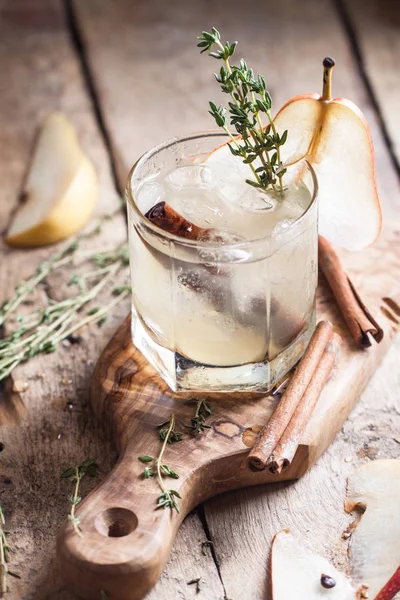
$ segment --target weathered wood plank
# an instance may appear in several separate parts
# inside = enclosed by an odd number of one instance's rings
[[[128,310],[128,303],[124,303],[100,330],[95,326],[85,333],[79,345],[64,343],[55,354],[38,357],[15,370],[14,379],[28,385],[18,406],[26,406],[25,416],[20,427],[0,427],[0,439],[3,445],[0,464],[0,481],[1,501],[5,508],[10,541],[17,550],[12,556],[12,569],[21,575],[21,580],[9,579],[10,590],[7,596],[10,600],[71,600],[76,597],[66,591],[54,560],[55,537],[67,513],[71,485],[60,477],[61,470],[88,457],[96,458],[101,466],[101,477],[115,460],[115,454],[96,423],[88,404],[88,385],[93,365],[105,343]],[[100,177],[101,195],[98,212],[107,212],[116,207],[119,200],[112,181],[109,161],[82,77],[79,62],[73,50],[67,30],[61,2],[51,0],[36,2],[19,0],[2,3],[0,14],[2,34],[0,45],[0,65],[2,73],[8,73],[10,79],[0,98],[0,174],[2,182],[1,223],[3,231],[17,202],[36,127],[47,112],[56,109],[65,112],[77,128],[81,142],[95,163]],[[187,572],[194,577],[208,575],[212,584],[203,584],[200,598],[218,598],[222,594],[217,572],[210,557],[202,557],[201,548],[204,532],[198,517],[194,514],[186,522],[180,533],[178,544],[182,552],[171,558],[168,572],[160,583],[172,597],[178,591],[182,598],[187,591]],[[0,274],[1,301],[11,293],[16,283],[32,273],[42,258],[53,253],[55,248],[23,252],[1,246],[2,268]],[[125,223],[122,216],[105,225],[102,235],[92,242],[92,247],[106,249],[126,237]],[[50,295],[59,298],[65,290],[66,272],[49,279]],[[83,482],[82,492],[84,496],[95,481]],[[17,394],[12,394],[11,405],[16,402]]]
[[[193,598],[200,600],[221,600],[224,596],[224,590],[210,552],[203,544],[207,539],[196,511],[185,519],[178,533],[168,564],[161,577],[150,593],[146,596],[146,600],[163,600],[176,599],[189,600]],[[188,585],[189,582],[200,577],[199,590],[197,593],[195,584]]]
[[[74,4],[118,166],[121,183],[132,164],[145,149],[170,137],[194,130],[212,127],[212,122],[206,112],[208,99],[218,99],[218,92],[210,72],[216,67],[211,60],[197,55],[195,39],[198,32],[214,25],[221,28],[223,37],[240,40],[240,52],[254,68],[266,74],[276,109],[290,96],[303,92],[321,90],[320,62],[325,55],[332,55],[338,60],[334,76],[334,95],[349,97],[363,109],[370,123],[376,151],[379,183],[386,216],[396,213],[399,183],[381,133],[379,124],[351,53],[351,47],[335,10],[328,0],[303,3],[287,0],[278,3],[255,1],[250,11],[247,5],[223,0],[217,3],[201,1],[188,5],[181,0],[166,3],[159,0],[130,2],[126,0],[111,3],[106,0],[83,0]],[[396,371],[400,349],[399,341],[393,348],[335,443],[306,477],[299,483],[239,491],[214,499],[206,504],[206,514],[228,597],[244,597],[248,600],[266,598],[268,554],[273,533],[286,526],[304,536],[307,543],[331,558],[339,566],[345,566],[347,545],[339,536],[349,520],[343,511],[346,478],[356,462],[372,458],[399,455],[399,447],[395,439],[399,424],[398,409],[394,404],[400,387],[399,375]],[[155,589],[150,598],[158,598]]]
[[[348,97],[360,105],[369,120],[376,149],[379,184],[385,203],[393,202],[399,188],[374,112],[357,70],[354,58],[335,11],[329,0],[300,3],[290,0],[275,3],[256,0],[249,11],[247,4],[225,0],[212,3],[202,0],[192,3],[189,11],[184,0],[175,0],[171,2],[139,0],[133,3],[128,0],[84,0],[74,2],[75,9],[115,156],[122,187],[125,183],[128,171],[143,151],[169,138],[192,131],[213,128],[215,124],[207,111],[209,99],[226,102],[226,96],[219,93],[211,72],[220,66],[215,60],[198,54],[196,37],[202,29],[218,26],[226,39],[239,39],[238,54],[247,58],[255,70],[266,75],[276,111],[289,97],[305,92],[320,92],[322,87],[321,63],[324,55],[332,54],[338,62],[333,77],[333,95]]]
[[[65,590],[54,560],[55,536],[68,511],[69,483],[60,480],[60,473],[67,466],[88,457],[95,457],[101,466],[102,477],[116,457],[96,424],[88,405],[87,386],[95,359],[129,306],[125,302],[101,330],[95,327],[86,332],[81,343],[72,345],[65,342],[56,354],[37,358],[15,370],[15,379],[28,385],[19,405],[27,408],[24,420],[19,427],[0,429],[2,444],[0,484],[11,542],[18,551],[12,555],[12,568],[21,575],[21,580],[10,579],[9,600],[50,599],[71,600],[74,596]],[[109,162],[82,78],[78,61],[71,46],[61,3],[50,0],[46,2],[18,1],[2,3],[0,15],[2,30],[0,49],[0,62],[2,73],[10,73],[10,81],[0,99],[0,173],[2,180],[1,224],[4,230],[16,204],[36,127],[47,112],[55,109],[64,111],[76,126],[83,145],[95,163],[99,173],[101,192],[99,214],[111,210],[119,201],[112,182]],[[160,584],[173,595],[179,590],[182,597],[188,591],[186,573],[205,579],[204,573],[211,574],[213,592],[207,583],[202,586],[201,598],[217,598],[222,594],[217,572],[210,557],[201,557],[201,543],[204,539],[204,531],[196,515],[185,521],[178,543],[182,553],[171,559],[168,572]],[[25,252],[12,250],[2,245],[1,289],[2,300],[12,292],[15,283],[32,273],[40,260],[53,252],[55,248]],[[104,249],[125,238],[126,232],[123,216],[104,227],[103,235],[93,242],[95,247]],[[59,298],[65,289],[66,274],[49,280],[51,295]],[[81,489],[84,495],[94,482],[86,482]]]
[[[64,345],[57,354],[38,358],[16,370],[15,379],[27,384],[27,390],[21,396],[27,411],[20,427],[0,427],[0,438],[4,446],[1,456],[0,473],[1,502],[5,509],[11,545],[17,550],[12,555],[12,569],[20,574],[21,580],[9,578],[9,600],[51,597],[57,597],[56,590],[62,585],[54,561],[55,535],[68,510],[67,499],[70,487],[60,480],[60,471],[70,462],[74,463],[89,455],[97,458],[105,471],[113,459],[113,452],[95,423],[87,404],[86,384],[95,358],[118,321],[117,314],[115,322],[98,334],[93,332],[83,344]],[[118,199],[111,181],[109,163],[82,80],[79,66],[68,38],[61,4],[55,1],[31,2],[17,0],[2,3],[0,13],[1,30],[0,61],[3,83],[0,101],[0,175],[2,183],[2,200],[0,204],[1,229],[5,230],[11,213],[16,206],[37,126],[49,111],[60,110],[66,113],[76,127],[82,144],[94,161],[99,174],[101,194],[98,212],[108,211],[117,205]],[[0,300],[8,298],[17,282],[33,273],[40,260],[54,252],[55,248],[30,251],[13,250],[1,245]],[[126,234],[122,216],[106,234],[110,242],[122,239]]]
[[[309,473],[297,483],[244,490],[210,500],[206,506],[206,515],[228,597],[236,598],[243,594],[243,581],[246,581],[246,600],[267,600],[267,575],[270,546],[274,534],[287,526],[295,534],[300,536],[309,547],[327,557],[340,569],[346,569],[348,542],[340,538],[342,533],[352,519],[343,510],[347,478],[357,464],[376,458],[400,458],[400,446],[396,440],[400,425],[400,405],[399,400],[400,378],[398,370],[400,343],[400,339],[391,350],[336,440]]]
[[[400,116],[398,108],[400,95],[400,75],[398,66],[400,59],[400,12],[398,3],[390,0],[384,0],[379,3],[373,0],[344,0],[343,4],[355,34],[355,40],[358,44],[361,52],[361,58],[368,78],[387,129],[389,137],[393,144],[393,151],[400,166]]]

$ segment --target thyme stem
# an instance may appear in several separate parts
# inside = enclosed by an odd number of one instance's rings
[[[9,533],[5,531],[5,518],[3,509],[0,505],[0,597],[1,599],[8,590],[8,575],[20,579],[20,576],[16,573],[8,569],[9,554],[11,550],[7,537]]]
[[[266,113],[274,135],[276,138],[279,137],[270,111],[269,109]],[[277,144],[276,148],[277,156],[277,160],[279,167],[282,163],[281,158],[280,148],[280,144]],[[279,177],[280,189],[282,193],[283,190],[282,177]]]
[[[18,307],[44,278],[58,268],[73,264],[83,258],[82,266],[86,262],[95,264],[97,268],[85,272],[80,275],[74,274],[70,282],[78,286],[79,294],[56,302],[47,296],[47,306],[33,309],[26,315],[13,318],[19,323],[19,327],[15,328],[4,338],[0,340],[0,381],[8,377],[19,364],[28,360],[37,354],[53,352],[56,348],[57,344],[83,326],[95,321],[101,325],[110,311],[128,295],[130,287],[126,285],[128,258],[128,248],[126,243],[120,244],[114,249],[93,253],[84,252],[78,254],[78,237],[48,260],[40,264],[35,275],[17,286],[13,297],[4,303],[0,310],[0,324],[8,323]],[[93,301],[117,277],[123,277],[122,283],[111,291],[116,297],[100,308],[92,307],[83,318],[79,319],[79,315],[87,304]],[[96,234],[99,230],[99,223],[86,234],[82,234],[79,239]],[[100,222],[107,219],[103,217]]]
[[[287,131],[279,135],[273,122],[271,114],[271,96],[267,90],[265,78],[261,75],[255,76],[253,70],[247,67],[246,63],[242,58],[239,65],[231,65],[229,59],[235,52],[237,42],[222,44],[219,32],[213,27],[211,32],[203,32],[198,38],[198,45],[202,53],[216,47],[216,51],[209,52],[210,57],[223,60],[224,65],[218,73],[214,73],[215,78],[221,85],[221,90],[230,96],[229,108],[230,124],[234,126],[239,137],[235,137],[229,130],[227,123],[227,109],[223,106],[218,107],[210,101],[210,113],[214,118],[218,126],[226,132],[234,143],[229,143],[228,146],[233,155],[241,157],[242,162],[249,165],[256,180],[245,180],[251,186],[265,190],[271,188],[276,192],[276,184],[279,180],[279,192],[283,192],[282,178],[286,170],[282,166],[280,147],[287,141]],[[264,129],[260,113],[266,113],[269,123]]]
[[[1,596],[7,592],[7,580],[8,568],[7,564],[8,558],[8,546],[6,536],[4,529],[5,525],[5,519],[2,507],[0,507],[0,567],[1,571],[0,578],[0,586]]]
[[[112,301],[105,307],[104,307],[94,314],[82,320],[77,323],[67,331],[63,333],[62,337],[56,338],[55,343],[57,343],[63,339],[64,339],[82,327],[94,321],[98,321],[101,316],[106,315],[109,311],[126,297],[130,292],[130,290],[125,290],[120,294]]]
[[[242,151],[240,146],[237,140],[225,125],[223,128],[226,133],[228,134],[232,141],[235,145],[240,153],[245,157],[245,154],[242,154]],[[249,164],[250,167],[257,181],[261,184],[261,180],[253,165]]]
[[[76,515],[75,511],[76,507],[82,500],[79,494],[79,487],[82,480],[87,474],[90,477],[97,477],[98,473],[98,466],[96,462],[91,459],[87,459],[77,466],[72,466],[68,468],[61,474],[61,478],[66,479],[74,483],[74,490],[73,494],[69,499],[71,507],[68,516],[68,520],[72,525],[75,532],[79,537],[84,537],[80,526],[80,517]]]
[[[165,493],[167,491],[165,486],[163,480],[161,473],[161,469],[162,461],[166,446],[170,437],[171,433],[175,426],[175,414],[172,414],[169,426],[158,457],[156,461],[157,477],[158,483],[161,491]]]
[[[75,467],[75,475],[76,479],[74,491],[73,500],[71,503],[70,515],[71,519],[70,519],[73,527],[76,533],[79,537],[83,537],[82,531],[80,530],[77,519],[75,515],[75,508],[78,502],[78,494],[81,477],[79,473],[78,467]]]

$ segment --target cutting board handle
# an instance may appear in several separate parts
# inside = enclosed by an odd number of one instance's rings
[[[155,486],[147,486],[147,482],[140,477],[141,468],[130,458],[128,453],[124,453],[113,470],[100,486],[96,489],[80,504],[76,513],[80,518],[81,538],[74,530],[71,524],[67,523],[60,532],[58,539],[58,552],[66,578],[73,581],[75,591],[81,596],[88,599],[101,600],[103,591],[111,600],[134,600],[142,598],[158,579],[164,566],[177,529],[183,517],[175,511],[168,510],[149,510],[149,506],[156,502],[157,491]]]
[[[107,430],[120,454],[117,465],[104,481],[78,507],[77,514],[81,519],[83,537],[78,536],[69,522],[64,526],[58,538],[58,555],[66,584],[78,595],[88,600],[141,600],[157,581],[166,562],[177,530],[184,517],[194,506],[217,494],[246,486],[296,479],[302,476],[321,455],[340,429],[388,348],[398,327],[398,321],[388,317],[387,310],[381,316],[386,332],[385,339],[365,352],[356,350],[341,322],[336,326],[343,339],[341,357],[334,373],[321,395],[313,415],[308,424],[291,467],[277,477],[266,470],[255,473],[247,468],[246,458],[257,428],[266,423],[276,404],[276,397],[245,393],[209,395],[214,414],[207,418],[208,428],[200,435],[185,434],[179,443],[168,445],[164,454],[165,463],[179,473],[179,479],[165,479],[165,484],[177,490],[183,498],[179,501],[180,513],[170,509],[156,509],[160,490],[155,477],[143,479],[143,465],[137,458],[143,454],[158,456],[161,447],[158,424],[169,420],[174,412],[180,424],[190,423],[193,416],[193,404],[187,403],[184,396],[172,393],[132,343],[129,317],[123,323],[101,355],[93,375],[91,392],[92,406],[99,420]],[[383,263],[397,245],[397,233],[393,240],[383,240],[381,248],[357,270],[364,275]],[[374,286],[375,294],[371,305],[377,313],[382,301],[381,294],[398,285],[400,262],[398,270],[390,269],[390,281],[381,286]],[[320,303],[320,317],[338,323],[336,310],[329,295],[327,301]],[[319,294],[324,299],[324,289],[320,285]]]

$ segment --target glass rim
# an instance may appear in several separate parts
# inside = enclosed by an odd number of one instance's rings
[[[243,249],[248,248],[266,241],[274,239],[273,232],[258,238],[250,240],[237,241],[232,243],[211,243],[206,240],[196,240],[190,239],[174,234],[168,232],[153,223],[145,217],[138,207],[134,199],[132,191],[132,181],[136,170],[142,166],[148,160],[160,152],[176,144],[208,137],[222,138],[228,140],[230,139],[227,134],[218,130],[204,130],[206,131],[195,132],[179,137],[172,138],[147,150],[134,164],[129,173],[126,188],[127,199],[142,225],[149,229],[156,235],[183,246],[195,248],[198,247],[217,250],[222,248],[231,249]],[[318,197],[318,181],[314,170],[307,158],[303,157],[295,163],[288,166],[289,169],[301,163],[305,164],[312,177],[313,185],[311,202],[301,215],[286,227],[283,234],[285,238],[290,237],[290,232],[296,229],[299,224],[303,221],[315,205]]]

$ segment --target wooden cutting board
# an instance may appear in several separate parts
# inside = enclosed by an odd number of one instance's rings
[[[183,498],[179,500],[180,512],[155,508],[160,491],[155,478],[143,479],[143,465],[137,458],[142,454],[157,456],[161,445],[156,425],[168,420],[173,412],[186,423],[193,415],[193,405],[184,402],[191,394],[173,394],[132,343],[130,335],[130,318],[126,319],[103,352],[94,371],[91,389],[91,398],[93,409],[113,440],[119,453],[119,459],[112,472],[78,507],[84,537],[77,536],[69,523],[59,533],[57,550],[67,584],[81,597],[89,599],[138,600],[144,597],[158,579],[166,562],[178,528],[186,514],[198,504],[217,494],[241,487],[299,478],[314,464],[335,437],[388,349],[395,334],[400,327],[400,227],[385,232],[377,244],[361,254],[342,253],[342,259],[358,291],[386,333],[383,341],[366,350],[357,350],[349,336],[325,280],[320,280],[317,303],[318,319],[329,319],[344,340],[337,365],[319,400],[291,467],[278,477],[267,471],[253,473],[247,468],[245,459],[259,426],[264,425],[279,398],[253,393],[207,395],[214,413],[206,422],[212,427],[200,435],[185,434],[183,441],[167,446],[164,460],[181,475],[177,480],[166,480]]]

